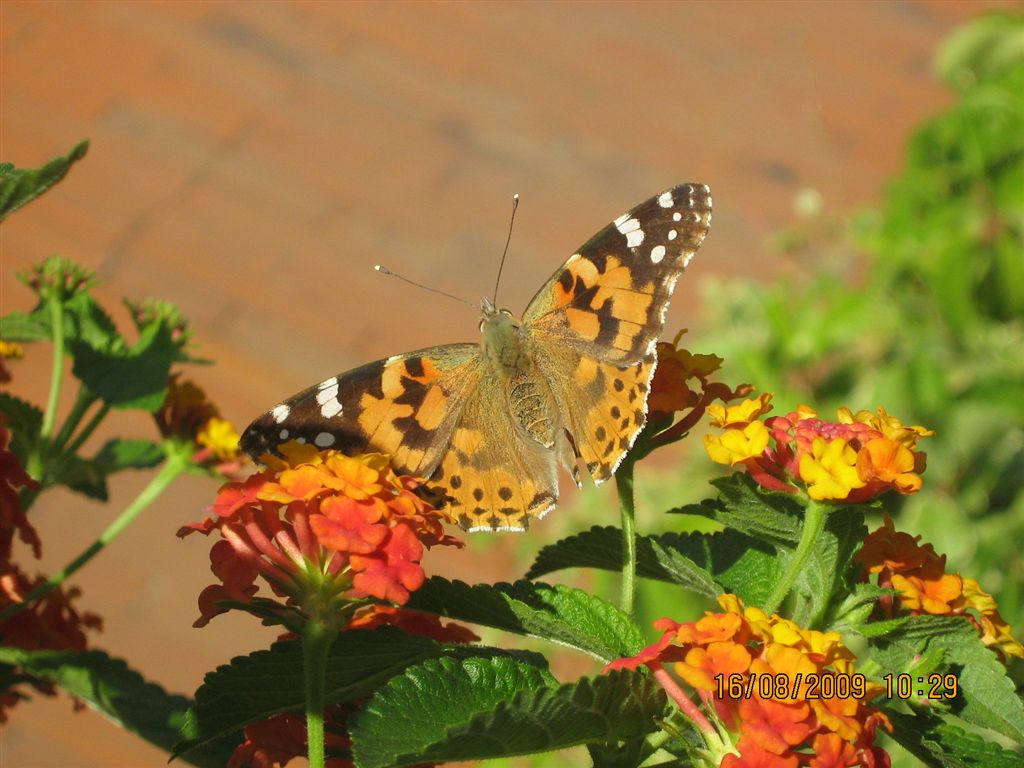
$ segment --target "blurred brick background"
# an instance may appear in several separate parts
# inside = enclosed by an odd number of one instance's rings
[[[504,239],[512,192],[523,197],[500,302],[518,312],[540,284],[578,244],[634,203],[681,180],[710,183],[716,203],[712,233],[673,302],[668,328],[696,325],[696,283],[703,277],[756,273],[768,279],[789,267],[765,248],[765,236],[791,222],[793,193],[807,185],[820,191],[830,209],[842,210],[876,200],[898,165],[909,129],[950,100],[929,69],[935,45],[956,25],[994,3],[964,2],[591,4],[258,2],[4,2],[0,6],[0,159],[32,168],[89,137],[90,152],[62,184],[0,227],[2,312],[28,308],[29,294],[11,274],[56,251],[96,270],[104,281],[97,293],[112,306],[124,296],[171,299],[193,322],[201,354],[217,364],[190,372],[239,426],[287,394],[364,361],[423,346],[474,338],[477,320],[472,311],[373,274],[375,262],[473,300],[489,292]],[[192,630],[196,595],[210,580],[207,542],[172,536],[179,524],[199,518],[214,489],[209,480],[184,479],[78,578],[84,605],[105,615],[106,631],[94,641],[175,692],[192,692],[207,669],[268,643],[274,634],[246,617],[222,616],[206,629]],[[166,757],[91,713],[73,714],[65,697],[21,704],[0,736],[0,766],[162,765]],[[138,474],[116,479],[112,506],[90,505],[59,491],[48,495],[32,510],[44,542],[43,570],[54,570],[83,548],[147,480]],[[487,545],[487,561],[471,552],[437,565],[446,575],[473,580],[515,578],[524,568],[501,542]],[[49,352],[41,347],[16,366],[12,392],[43,401]],[[118,414],[96,444],[112,433],[153,436],[139,416]]]

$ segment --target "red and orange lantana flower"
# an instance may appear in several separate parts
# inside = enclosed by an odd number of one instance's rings
[[[855,673],[852,654],[842,643],[838,634],[804,629],[789,620],[744,606],[735,595],[722,595],[718,600],[724,612],[708,613],[697,621],[680,623],[664,618],[654,624],[664,632],[660,640],[633,657],[612,662],[607,669],[649,667],[669,694],[705,735],[710,763],[724,768],[795,768],[800,765],[824,768],[889,766],[888,754],[874,743],[878,726],[891,727],[884,715],[867,703],[880,690]],[[698,708],[666,668],[667,664],[700,698]]]
[[[425,548],[438,544],[462,546],[460,541],[443,533],[443,516],[428,500],[425,486],[415,478],[395,475],[386,455],[372,454],[350,457],[333,450],[319,451],[311,446],[290,442],[281,447],[283,458],[264,456],[269,467],[244,481],[223,485],[213,506],[214,517],[182,529],[179,534],[219,531],[221,538],[211,549],[211,568],[221,583],[207,587],[200,595],[200,627],[225,609],[225,600],[265,616],[272,615],[293,630],[302,624],[301,610],[306,598],[315,597],[321,611],[331,604],[337,611],[352,610],[368,597],[404,604],[425,579],[420,562]],[[260,576],[277,596],[285,598],[284,604],[255,598]]]

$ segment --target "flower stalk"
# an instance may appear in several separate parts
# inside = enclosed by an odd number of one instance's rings
[[[619,498],[622,534],[622,573],[620,607],[622,611],[628,615],[632,615],[635,601],[637,548],[636,543],[634,476],[634,462],[628,457],[619,468],[615,475],[617,493]]]
[[[338,626],[326,616],[313,616],[306,624],[302,632],[308,760],[311,768],[324,768],[325,762],[324,713],[325,701],[325,683],[327,663],[331,646],[338,633]]]
[[[823,531],[829,510],[825,504],[809,499],[799,542],[787,569],[777,583],[763,608],[767,614],[775,613],[794,585],[797,577],[806,564],[811,552],[815,549]]]

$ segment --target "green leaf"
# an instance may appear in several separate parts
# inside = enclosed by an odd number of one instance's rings
[[[158,444],[148,440],[140,439],[113,439],[104,444],[95,456],[92,461],[103,468],[105,475],[128,469],[144,469],[156,466],[164,459],[164,449]]]
[[[672,512],[703,515],[754,538],[788,546],[799,541],[803,508],[797,499],[790,494],[762,490],[747,473],[738,472],[712,481],[719,493],[718,502],[684,506]]]
[[[472,586],[460,581],[451,581],[435,576],[428,579],[420,589],[413,593],[406,607],[559,643],[583,651],[605,662],[636,654],[645,644],[642,633],[633,621],[614,605],[580,590],[558,585],[520,581],[513,583],[483,584]]]
[[[940,655],[945,667],[957,672],[959,696],[953,703],[953,711],[967,722],[993,730],[1024,744],[1024,705],[1005,669],[992,650],[986,647],[967,617],[914,616],[901,627],[880,639],[872,656],[887,672],[899,673],[913,670],[917,675],[921,657]]]
[[[9,214],[42,194],[64,177],[72,165],[86,154],[89,144],[88,139],[75,146],[68,155],[53,159],[37,170],[15,169],[11,163],[0,164],[0,222]]]
[[[1019,768],[1024,761],[1020,754],[1009,751],[994,743],[925,712],[916,712],[913,716],[887,709],[886,713],[893,723],[894,729],[891,737],[925,765],[940,768]]]
[[[867,583],[856,583],[841,602],[831,607],[824,624],[832,631],[845,632],[856,632],[864,634],[861,630],[866,624],[879,598],[895,593],[890,589],[886,589]]]
[[[247,724],[281,712],[304,711],[304,693],[302,645],[296,641],[275,643],[271,649],[236,658],[229,663],[206,675],[203,685],[196,691],[194,707],[190,710],[182,732],[183,739],[175,748],[175,754],[187,754],[213,739],[235,732]],[[330,704],[365,697],[408,666],[441,656],[477,655],[483,657],[505,653],[497,650],[472,646],[443,645],[427,638],[408,635],[391,626],[373,630],[353,630],[342,633],[333,645],[329,656],[326,679],[326,701]],[[533,654],[517,654],[522,658],[544,663]]]
[[[178,347],[172,339],[170,329],[162,325],[153,325],[143,331],[137,343],[129,350],[100,350],[85,344],[77,344],[73,351],[75,359],[73,369],[74,375],[93,392],[114,408],[123,409],[139,409],[150,412],[156,411],[162,404],[166,395],[170,366],[178,359]]]
[[[684,534],[670,533],[637,537],[637,574],[642,577],[677,584],[697,593],[713,598],[725,591],[737,594],[746,602],[757,604],[767,598],[772,584],[780,574],[779,560],[769,546],[737,531],[727,530],[713,534]],[[621,531],[617,527],[595,527],[542,548],[526,576],[531,579],[565,568],[586,567],[617,571],[621,570]]]
[[[848,593],[852,587],[852,574],[849,567],[854,553],[861,547],[867,533],[863,514],[858,506],[837,506],[831,511],[816,546],[798,575],[795,586],[797,599],[793,608],[790,618],[803,626],[817,626],[826,612],[833,596],[845,585],[844,593]],[[787,549],[780,549],[787,560],[792,551]]]
[[[168,752],[179,736],[179,730],[191,701],[185,697],[168,693],[159,686],[146,680],[122,660],[112,657],[101,651],[28,651],[12,648],[0,648],[0,662],[15,665],[23,672],[55,683],[71,695],[80,699],[116,724]],[[233,750],[233,743],[217,742],[190,756],[189,761],[198,766],[223,766]]]
[[[38,440],[42,425],[43,413],[41,409],[30,403],[5,392],[0,392],[0,411],[7,416],[7,427],[12,434],[11,449],[24,468],[29,452]]]
[[[654,719],[664,713],[667,698],[652,677],[631,671],[623,670],[551,688],[535,672],[504,659],[464,661],[460,664],[447,658],[412,668],[378,692],[351,726],[354,761],[359,768],[384,768],[422,763],[481,759],[546,752],[584,744],[629,740],[654,730]]]
[[[50,339],[52,335],[50,324],[47,320],[45,313],[35,311],[31,313],[13,312],[0,318],[0,337],[6,341],[23,343],[28,342],[33,342]]]

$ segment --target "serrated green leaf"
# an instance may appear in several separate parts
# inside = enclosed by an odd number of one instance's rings
[[[766,540],[772,543],[790,546],[799,541],[801,526],[804,510],[798,501],[790,494],[766,491],[759,486],[745,473],[738,472],[712,481],[719,493],[719,505],[691,505],[674,511],[705,515],[728,527],[760,540]]]
[[[631,740],[655,729],[654,718],[664,714],[666,700],[665,694],[651,677],[627,669],[550,688],[537,675],[503,660],[457,663],[446,659],[429,662],[409,670],[377,693],[352,724],[353,757],[358,768],[387,768],[427,762],[480,759],[551,751],[583,744]]]
[[[68,155],[54,159],[37,169],[18,169],[9,163],[4,163],[0,171],[0,222],[12,212],[38,197],[64,177],[72,165],[86,154],[90,142],[86,140],[74,147]]]
[[[737,594],[746,602],[757,604],[766,599],[774,582],[781,575],[778,558],[769,546],[737,531],[727,530],[713,534],[683,534],[671,533],[637,537],[637,574],[642,577],[678,584],[712,599],[725,590]],[[572,567],[588,567],[616,571],[621,570],[621,532],[617,527],[595,527],[542,548],[526,576],[531,579],[560,569]]]
[[[428,579],[420,589],[413,593],[406,607],[559,643],[585,652],[605,662],[637,653],[645,644],[641,631],[631,619],[614,605],[580,590],[558,585],[520,581],[513,583],[483,584],[472,586],[460,581],[451,581],[435,576]]]
[[[1002,748],[1001,746],[925,712],[918,712],[912,716],[888,709],[887,714],[894,726],[892,738],[925,765],[940,768],[1020,768],[1024,763],[1022,755]]]
[[[182,740],[175,748],[175,754],[187,754],[211,740],[236,731],[245,725],[281,712],[302,711],[304,707],[303,661],[301,644],[295,640],[275,644],[271,649],[236,658],[207,675],[195,695],[195,704],[189,713],[182,731]],[[441,656],[470,656],[513,655],[539,665],[545,662],[533,654],[511,654],[494,649],[471,646],[443,645],[427,638],[408,635],[392,627],[384,627],[374,630],[355,630],[342,633],[332,646],[328,661],[325,687],[327,704],[331,704],[367,696],[389,679],[411,665]]]
[[[151,413],[161,406],[165,398],[170,367],[177,360],[179,351],[167,326],[153,325],[143,331],[137,343],[129,350],[102,351],[83,343],[75,345],[73,373],[80,381],[112,407],[120,409],[140,409]]]
[[[885,589],[869,583],[857,583],[841,602],[831,607],[824,624],[830,631],[845,632],[860,632],[860,628],[866,624],[877,602],[881,597],[893,594],[893,590]]]
[[[51,332],[50,325],[41,313],[34,312],[30,313],[12,312],[0,318],[0,337],[6,341],[24,343],[51,339]]]
[[[29,453],[38,440],[41,429],[43,417],[43,411],[33,404],[4,392],[0,392],[0,411],[7,416],[7,427],[11,433],[12,437],[10,449],[24,467]]]
[[[913,671],[915,676],[922,657],[937,658],[932,654],[941,653],[944,667],[957,671],[959,696],[953,703],[953,711],[967,722],[993,730],[1024,744],[1024,705],[1005,669],[992,650],[986,647],[967,617],[914,616],[901,627],[879,639],[871,657],[886,671],[894,673]]]
[[[113,439],[104,444],[94,457],[92,461],[103,467],[104,471],[109,474],[127,469],[142,469],[154,467],[162,461],[165,455],[162,447],[158,444],[148,440],[140,439]]]
[[[179,737],[179,731],[191,702],[187,697],[167,693],[159,686],[146,680],[122,660],[112,657],[101,651],[28,651],[12,648],[0,648],[0,662],[15,665],[24,672],[55,683],[70,694],[82,700],[119,726],[168,752]],[[215,742],[189,756],[189,763],[200,766],[223,766],[233,750],[233,742]]]

